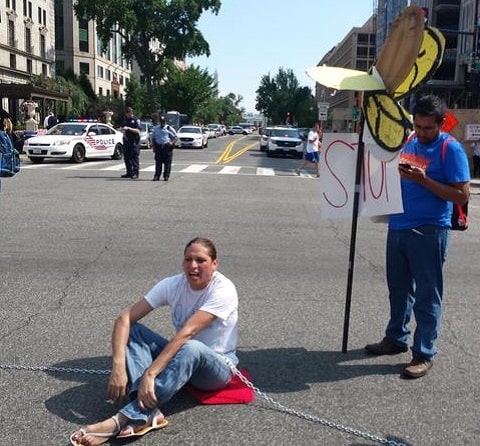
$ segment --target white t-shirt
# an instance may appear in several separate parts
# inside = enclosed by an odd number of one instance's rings
[[[171,307],[172,321],[177,332],[181,329],[189,318],[198,310],[205,311],[216,316],[214,321],[196,335],[195,339],[202,342],[218,353],[227,354],[235,351],[237,346],[238,330],[237,324],[238,318],[238,298],[236,289],[233,283],[221,273],[215,271],[207,287],[202,290],[192,290],[186,278],[184,273],[163,279],[150,290],[145,297],[148,303],[154,308],[167,305]]]
[[[309,130],[306,148],[307,153],[319,152],[318,151],[318,147],[319,137],[318,133],[313,130]]]

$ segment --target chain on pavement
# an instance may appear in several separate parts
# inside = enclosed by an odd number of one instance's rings
[[[377,443],[389,446],[406,446],[406,444],[384,438],[337,423],[311,415],[302,412],[285,406],[271,398],[265,393],[251,383],[235,366],[228,358],[224,357],[224,359],[231,369],[234,374],[248,387],[256,394],[273,406],[278,411],[312,422]],[[109,375],[112,370],[101,370],[77,368],[67,368],[48,366],[30,366],[10,364],[0,364],[0,369],[9,370],[40,371],[46,372],[67,373],[87,374],[96,375]]]

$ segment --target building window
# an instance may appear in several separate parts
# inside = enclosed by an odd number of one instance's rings
[[[97,66],[97,76],[101,78],[103,78],[104,74],[104,71],[102,66]]]
[[[106,69],[105,72],[106,76],[106,80],[110,81],[111,79],[111,71],[108,69]]]
[[[90,68],[89,63],[86,63],[80,62],[79,66],[79,70],[80,74],[84,74],[89,75],[90,73],[89,66]]]
[[[16,69],[16,58],[15,54],[10,54],[10,68],[15,69]]]
[[[31,20],[32,19],[33,11],[32,2],[30,2],[32,1],[28,2],[28,16]]]
[[[89,43],[88,24],[88,20],[81,18],[83,19],[79,19],[79,50],[84,52],[88,52],[89,50]]]
[[[101,97],[103,95],[103,91],[102,87],[99,87],[99,93],[98,93]]]
[[[37,20],[40,25],[42,22],[42,11],[41,7],[38,7],[37,14],[38,12],[38,18]]]
[[[40,56],[44,58],[46,58],[46,38],[44,35],[40,35]]]
[[[27,27],[25,29],[25,51],[30,53],[33,52],[32,40],[31,29]]]
[[[26,61],[27,73],[32,74],[33,72],[33,64],[31,59],[27,59]]]
[[[55,50],[64,50],[64,21],[63,6],[63,2],[55,1],[55,11],[54,15],[55,27]]]
[[[27,0],[23,0],[23,14],[26,18],[27,16]]]
[[[124,85],[124,79],[123,75],[120,75],[119,77],[119,81],[120,85]]]
[[[43,22],[42,22],[45,27],[47,24],[46,14],[46,10],[43,10],[42,14],[43,20]]]
[[[42,66],[42,75],[46,76],[48,75],[48,71],[47,64],[43,63]]]
[[[16,43],[17,43],[15,39],[15,25],[13,21],[9,20],[8,23],[8,45],[15,48],[17,46]]]
[[[56,60],[55,63],[55,70],[56,74],[61,75],[64,73],[65,69],[65,64],[64,60]]]

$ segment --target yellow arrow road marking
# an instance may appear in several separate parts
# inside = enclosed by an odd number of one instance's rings
[[[258,144],[258,142],[255,142],[244,147],[231,155],[230,154],[235,145],[240,141],[246,138],[246,136],[243,137],[231,142],[217,160],[216,163],[228,163],[233,160],[240,156],[250,149]]]

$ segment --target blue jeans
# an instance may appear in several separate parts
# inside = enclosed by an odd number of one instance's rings
[[[442,313],[443,277],[442,270],[446,257],[450,235],[450,229],[429,225],[424,225],[413,229],[399,230],[389,230],[387,238],[387,279],[390,303],[390,320],[386,329],[386,338],[400,346],[408,346],[410,333],[408,326],[413,312],[417,324],[414,335],[412,351],[414,357],[432,359],[437,352],[435,344],[440,327]]]
[[[222,357],[200,341],[190,340],[184,344],[172,359],[168,365],[155,379],[155,391],[159,404],[164,404],[179,390],[187,383],[191,384],[201,390],[216,390],[225,387],[230,381],[233,375],[230,368]],[[120,412],[131,420],[139,421],[141,425],[147,422],[154,409],[141,411],[135,397],[143,374],[169,341],[138,322],[131,327],[127,348],[127,367],[131,384],[130,391],[131,402],[122,408]],[[236,364],[237,360],[233,354],[227,356]]]

